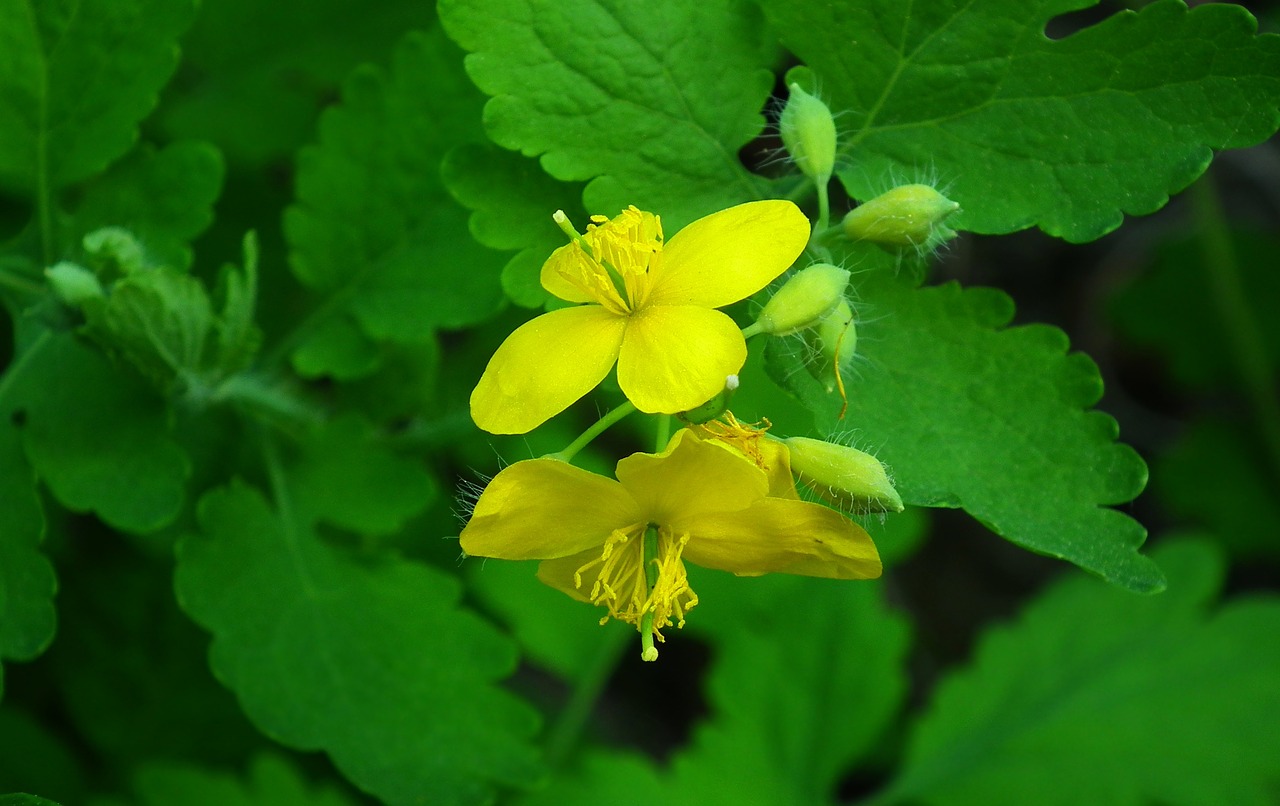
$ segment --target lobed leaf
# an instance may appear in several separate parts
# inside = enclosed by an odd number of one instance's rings
[[[565,182],[588,181],[584,199],[590,212],[611,215],[631,204],[660,213],[670,233],[710,212],[764,196],[768,184],[745,169],[737,152],[764,129],[761,112],[769,96],[774,46],[763,37],[757,10],[734,0],[693,3],[629,3],[622,0],[579,0],[550,4],[526,0],[442,1],[438,10],[447,32],[468,52],[466,71],[481,90],[492,97],[484,112],[486,130],[497,145],[539,158],[548,175]]]
[[[24,352],[7,371],[4,404],[19,426],[27,456],[36,473],[59,502],[75,512],[92,511],[114,528],[137,533],[151,532],[173,521],[181,507],[190,463],[170,434],[164,404],[135,374],[124,372],[70,334],[41,330]]]
[[[982,640],[972,664],[945,679],[911,738],[902,771],[876,802],[946,804],[1094,804],[1197,803],[1265,804],[1273,802],[1280,762],[1273,750],[1280,739],[1280,645],[1273,639],[1280,627],[1280,600],[1268,594],[1211,608],[1223,573],[1220,555],[1206,543],[1183,541],[1162,546],[1154,555],[1169,574],[1169,590],[1164,596],[1138,600],[1084,578],[1071,578],[1046,591],[1014,624],[992,631]]]
[[[0,512],[5,513],[0,520],[0,660],[30,660],[45,650],[54,637],[56,621],[53,599],[56,588],[56,581],[52,565],[39,548],[44,532],[44,520],[35,486],[35,477],[23,454],[20,433],[11,424],[13,410],[6,391],[8,377],[0,380]],[[0,676],[0,694],[3,694],[3,678]]]
[[[539,773],[535,753],[526,742],[535,725],[534,714],[516,698],[492,684],[515,666],[513,647],[489,626],[457,606],[459,590],[454,579],[429,567],[388,556],[352,556],[321,541],[299,514],[308,510],[305,501],[296,509],[287,494],[274,511],[257,491],[240,482],[205,495],[197,512],[202,532],[180,542],[176,586],[183,609],[214,634],[210,660],[217,677],[236,693],[247,715],[263,731],[296,749],[324,749],[352,782],[389,803],[480,803],[492,799],[494,786],[521,786]]]
[[[136,806],[171,806],[178,803],[187,806],[323,806],[347,806],[355,802],[336,789],[328,786],[311,787],[291,762],[276,755],[264,753],[252,758],[247,775],[243,778],[177,762],[153,762],[138,769],[133,778]]]
[[[897,489],[906,503],[927,506],[961,507],[1003,537],[1033,551],[1067,560],[1130,590],[1152,593],[1164,587],[1160,570],[1138,551],[1146,531],[1128,515],[1106,507],[1130,501],[1143,489],[1147,476],[1145,464],[1129,446],[1116,443],[1118,428],[1112,417],[1088,409],[1099,400],[1103,387],[1095,364],[1081,353],[1068,354],[1067,337],[1058,329],[1040,325],[1006,328],[1013,314],[1012,299],[988,288],[963,289],[954,284],[915,289],[880,270],[860,276],[858,292],[865,301],[859,314],[859,361],[845,381],[849,402],[844,421],[836,419],[841,401],[805,371],[802,357],[776,341],[768,346],[772,375],[819,413],[819,428],[852,430],[855,446],[875,453],[893,472]]]
[[[132,147],[138,136],[138,123],[155,108],[158,92],[172,75],[178,60],[176,41],[195,16],[196,0],[50,0],[46,2],[21,1],[0,6],[0,101],[0,186],[40,193],[74,183],[101,171]]]
[[[964,210],[947,223],[975,232],[1004,233],[1034,226],[1071,241],[1090,241],[1118,227],[1124,215],[1153,213],[1206,169],[1214,149],[1239,148],[1263,141],[1280,127],[1280,36],[1256,36],[1256,20],[1236,4],[1204,4],[1189,12],[1182,0],[1158,0],[1137,11],[1125,11],[1061,40],[1047,38],[1045,27],[1055,16],[1096,4],[1091,0],[948,0],[923,5],[879,0],[858,4],[762,3],[784,44],[814,71],[844,130],[839,176],[852,197],[865,201],[904,181],[939,180]]]
[[[496,310],[501,300],[498,257],[466,237],[466,213],[448,196],[438,174],[445,152],[462,142],[479,138],[479,100],[458,69],[456,49],[437,31],[429,34],[409,34],[397,49],[389,72],[368,65],[356,70],[344,85],[342,104],[327,111],[321,120],[319,145],[304,150],[299,157],[296,204],[286,211],[284,224],[295,275],[309,288],[328,299],[326,313],[351,317],[369,339],[412,343],[420,341],[435,327],[460,327],[481,321]],[[332,365],[334,371],[350,376],[353,369],[349,339],[343,339],[330,362],[313,345],[305,350],[304,368],[312,376]],[[328,331],[323,337],[331,344],[336,336]]]

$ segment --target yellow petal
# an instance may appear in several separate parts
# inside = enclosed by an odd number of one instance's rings
[[[768,488],[768,479],[763,471],[735,450],[717,441],[700,439],[686,429],[679,430],[665,451],[658,454],[636,453],[618,462],[615,475],[637,503],[644,521],[667,525],[678,531],[685,531],[684,523],[708,514],[743,509],[764,497]]]
[[[516,462],[503,470],[486,487],[460,537],[462,550],[470,555],[516,560],[558,558],[591,549],[596,553],[613,530],[640,520],[636,504],[618,482],[551,458]]]
[[[586,290],[581,281],[575,283],[568,278],[587,273],[583,265],[588,260],[578,245],[570,243],[556,249],[545,262],[540,272],[540,281],[545,290],[563,300],[577,303],[598,302],[597,295]]]
[[[545,560],[538,565],[537,578],[544,583],[582,602],[590,602],[589,594],[598,576],[598,570],[583,577],[581,588],[575,584],[577,571],[599,557],[600,549],[596,547],[567,557]]]
[[[663,250],[663,260],[651,279],[651,288],[644,303],[651,305],[694,305],[717,308],[745,298],[763,288],[790,267],[806,246],[810,233],[810,222],[797,207],[789,201],[771,200],[743,204],[713,214],[694,222],[672,237]]]
[[[745,361],[747,352],[742,333],[728,316],[712,309],[692,306],[645,307],[629,318],[618,359],[618,380],[624,394],[639,410],[649,413],[676,413],[697,407],[722,391],[727,375],[738,373]]]
[[[527,322],[511,334],[495,353],[470,398],[472,418],[481,429],[495,434],[513,434],[526,433],[562,411],[597,385],[608,373],[617,358],[626,320],[598,306],[590,305],[553,311]]]
[[[799,499],[791,469],[789,451],[786,445],[782,441],[768,438],[760,440],[759,446],[769,479],[769,496],[791,499]]]
[[[839,579],[862,579],[879,577],[882,564],[873,542],[861,527],[834,511],[814,503],[769,497],[746,509],[733,512],[706,515],[684,526],[693,536],[684,551],[684,558],[696,564],[749,577],[770,572]]]

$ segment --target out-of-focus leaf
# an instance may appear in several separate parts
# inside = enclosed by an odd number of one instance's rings
[[[0,96],[0,185],[42,192],[81,180],[98,172],[130,149],[137,139],[137,124],[153,110],[159,89],[167,82],[178,62],[177,39],[193,20],[196,0],[75,0],[50,0],[46,2],[7,2],[0,6]]]
[[[59,804],[53,801],[33,795],[22,793],[7,794],[0,795],[0,806],[59,806]]]
[[[501,301],[500,256],[476,244],[466,232],[466,212],[445,191],[438,172],[445,153],[459,143],[479,139],[480,98],[461,73],[458,50],[438,32],[409,35],[397,49],[390,72],[367,65],[355,71],[344,85],[342,104],[327,111],[320,124],[320,144],[303,151],[298,162],[297,203],[286,212],[285,225],[294,273],[307,287],[328,300],[331,315],[350,315],[370,339],[410,343],[421,341],[436,327],[462,327],[492,315]],[[312,345],[303,366],[312,375],[329,365],[349,376],[352,365],[348,349],[341,349],[327,363]]]
[[[540,269],[553,251],[567,242],[565,235],[551,219],[555,210],[562,210],[582,228],[588,219],[581,208],[582,185],[555,180],[542,171],[537,162],[491,145],[469,144],[455,149],[447,156],[442,169],[444,182],[455,198],[472,212],[469,223],[471,233],[482,244],[498,250],[520,250],[503,268],[501,280],[504,292],[515,304],[532,308],[541,308],[553,298],[540,284]]]
[[[1001,292],[985,288],[962,289],[954,284],[916,289],[881,270],[859,276],[859,360],[845,379],[849,408],[843,421],[835,419],[841,401],[805,370],[803,354],[790,352],[787,342],[774,341],[768,351],[771,375],[817,412],[822,429],[855,429],[855,447],[870,450],[892,470],[898,491],[908,504],[963,508],[1002,537],[1034,551],[1068,560],[1132,591],[1153,592],[1164,586],[1159,568],[1137,551],[1146,536],[1143,527],[1123,512],[1106,508],[1132,500],[1146,484],[1146,465],[1129,446],[1116,442],[1118,428],[1112,417],[1089,409],[1101,396],[1102,384],[1096,365],[1082,353],[1069,354],[1065,333],[1047,326],[1006,327],[1013,315],[1013,301]]]
[[[153,531],[172,521],[182,504],[189,467],[186,456],[170,436],[163,402],[136,376],[111,364],[106,358],[69,334],[40,331],[7,372],[9,387],[3,397],[11,418],[19,422],[24,447],[35,471],[61,504],[74,511],[92,511],[113,527],[139,533]]]
[[[1072,578],[1051,588],[1013,624],[989,633],[979,646],[973,664],[944,680],[910,742],[904,767],[877,803],[1000,804],[1261,804],[1273,803],[1280,772],[1280,689],[1274,684],[1280,675],[1280,599],[1262,595],[1211,608],[1223,574],[1221,556],[1207,543],[1184,541],[1164,546],[1154,554],[1170,577],[1165,595],[1140,600],[1085,578]]]
[[[1215,149],[1244,147],[1267,139],[1280,124],[1280,36],[1256,36],[1256,22],[1243,7],[1228,3],[1204,4],[1190,11],[1181,0],[1159,0],[1056,41],[1044,36],[1045,24],[1058,15],[1095,4],[1090,0],[945,0],[922,6],[888,0],[852,4],[790,2],[761,4],[786,45],[814,72],[844,131],[838,174],[853,198],[867,201],[897,183],[937,177],[963,209],[948,224],[979,232],[1002,233],[1034,226],[1072,241],[1090,241],[1121,225],[1122,215],[1152,213],[1204,171]]]
[[[1232,553],[1241,557],[1280,556],[1280,500],[1276,496],[1277,478],[1257,438],[1242,423],[1209,419],[1196,422],[1153,466],[1153,488],[1172,513],[1208,530]]]
[[[257,491],[239,482],[205,495],[198,510],[202,533],[181,541],[176,585],[183,608],[215,635],[210,658],[216,675],[236,693],[247,715],[266,733],[291,746],[305,750],[324,749],[353,783],[390,803],[481,803],[492,799],[494,786],[524,786],[540,772],[535,753],[527,743],[536,723],[529,707],[493,684],[515,666],[513,647],[489,626],[457,605],[459,587],[448,575],[392,556],[353,556],[322,542],[299,513],[315,510],[285,494],[273,510]]]
[[[769,71],[775,50],[753,5],[725,0],[694,3],[631,3],[620,0],[573,0],[552,4],[520,0],[446,0],[439,5],[440,18],[451,36],[472,54],[467,58],[467,73],[491,99],[485,106],[485,127],[497,145],[537,157],[548,174],[563,181],[590,181],[585,192],[586,207],[593,213],[614,215],[630,203],[661,214],[669,233],[710,212],[764,196],[768,183],[745,168],[737,152],[764,129],[762,111],[774,81]]]
[[[44,651],[54,637],[56,620],[53,604],[56,582],[52,565],[39,548],[44,529],[44,522],[39,500],[36,494],[34,475],[23,454],[19,432],[10,424],[14,408],[4,391],[9,376],[0,379],[0,511],[3,515],[0,519],[0,660],[30,660]],[[0,678],[0,694],[3,694],[3,678]]]
[[[23,710],[7,704],[0,708],[0,791],[21,792],[41,792],[60,801],[72,804],[83,802],[86,782],[79,763],[69,746],[42,721]],[[0,796],[0,804],[5,803],[4,796]]]
[[[261,754],[253,759],[246,778],[176,762],[154,762],[141,767],[134,776],[133,787],[136,797],[131,803],[137,806],[279,806],[346,806],[354,802],[333,787],[310,785],[294,766],[277,755]]]

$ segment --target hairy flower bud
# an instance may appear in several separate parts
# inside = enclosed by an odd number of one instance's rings
[[[79,308],[92,300],[104,299],[104,290],[98,278],[92,271],[74,263],[62,261],[44,271],[54,293],[61,302],[70,307]]]
[[[903,504],[883,466],[875,457],[853,448],[823,441],[800,437],[792,437],[784,440],[789,450],[791,468],[796,477],[809,486],[823,499],[844,510],[863,513],[878,512],[899,512],[903,510]]]
[[[932,187],[924,184],[910,184],[897,187],[856,207],[845,216],[842,226],[845,236],[852,240],[868,240],[885,246],[900,247],[932,247],[953,237],[957,234],[942,222],[959,209],[959,205],[947,198]]]
[[[844,293],[850,277],[850,272],[829,264],[816,264],[803,269],[792,276],[766,304],[757,319],[757,324],[761,332],[779,336],[788,335],[818,324],[844,300]]]
[[[848,366],[856,352],[857,344],[857,334],[854,314],[847,300],[842,300],[833,310],[825,316],[816,329],[817,345],[821,358],[822,378],[828,392],[834,391],[838,385],[839,373]]]
[[[806,92],[795,82],[789,85],[790,94],[779,121],[780,134],[785,147],[801,171],[816,183],[825,185],[833,173],[836,149],[836,129],[830,110],[820,99]]]

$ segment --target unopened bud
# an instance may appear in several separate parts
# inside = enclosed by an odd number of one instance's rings
[[[726,377],[725,385],[719,393],[705,403],[693,409],[676,414],[680,419],[691,424],[703,424],[720,416],[728,410],[733,393],[738,389],[740,382],[738,375],[732,374]]]
[[[70,307],[79,308],[91,300],[103,299],[104,290],[97,276],[91,270],[74,263],[62,261],[45,270],[45,274],[55,295],[61,302]]]
[[[821,358],[822,376],[828,392],[833,392],[838,384],[839,373],[849,365],[856,352],[857,344],[857,333],[854,313],[847,300],[842,300],[819,324],[816,329],[817,345]]]
[[[897,187],[856,207],[845,216],[842,226],[845,236],[852,240],[868,240],[885,246],[902,247],[932,247],[955,236],[955,232],[942,223],[959,209],[959,205],[947,198],[932,187],[924,184],[911,184]]]
[[[817,325],[844,300],[844,293],[850,279],[850,272],[829,264],[816,264],[803,269],[792,276],[766,304],[756,322],[760,332],[778,336],[784,336]]]
[[[86,234],[82,242],[85,249],[90,255],[114,262],[122,274],[128,275],[143,268],[146,264],[146,257],[142,246],[131,232],[119,227],[104,227]]]
[[[846,511],[861,513],[884,512],[899,512],[903,510],[903,504],[883,466],[875,457],[853,448],[823,441],[800,437],[792,437],[784,440],[790,452],[790,463],[793,473],[823,499]]]
[[[784,145],[799,169],[816,183],[825,185],[833,172],[836,149],[836,130],[832,115],[828,107],[818,98],[805,92],[798,84],[789,84],[790,94],[779,121],[780,134]]]

